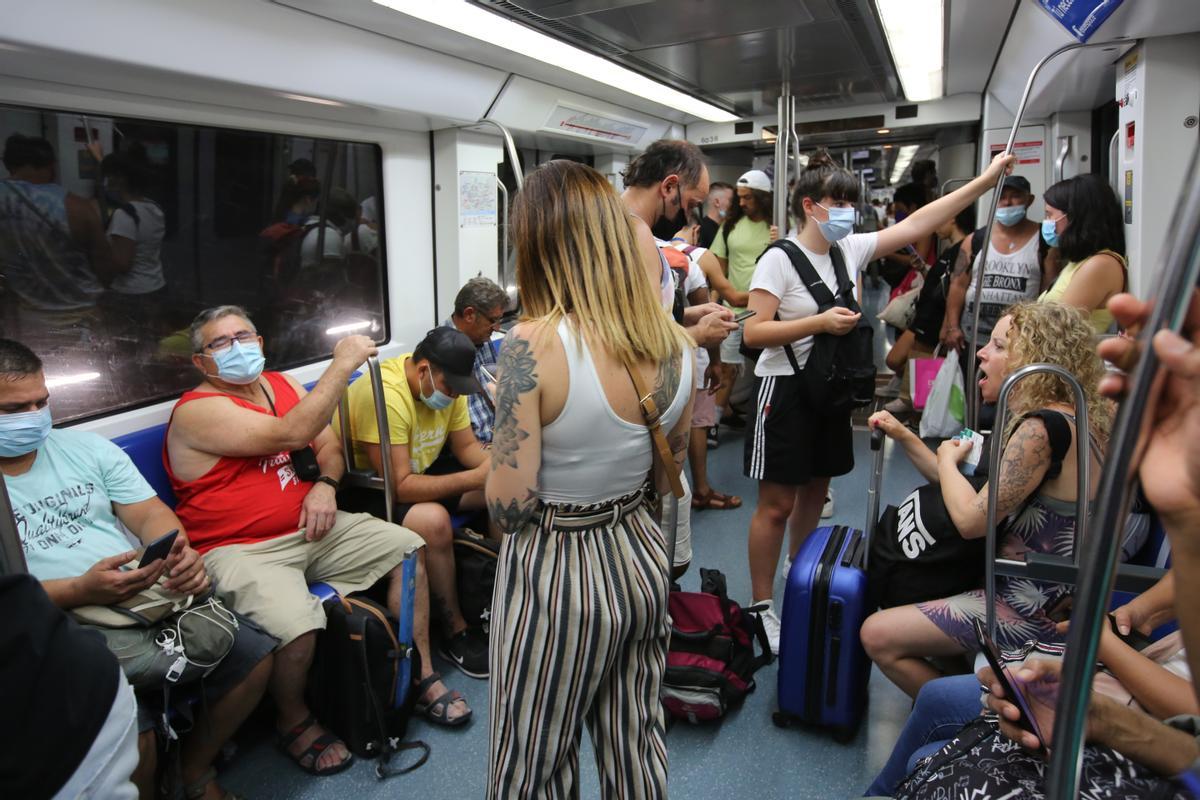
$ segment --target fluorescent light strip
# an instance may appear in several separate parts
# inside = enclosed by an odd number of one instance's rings
[[[46,384],[47,388],[56,388],[90,381],[100,377],[100,373],[96,372],[83,373],[58,377],[46,378]]]
[[[889,182],[893,184],[897,183],[904,174],[914,159],[920,145],[904,145],[899,149]]]
[[[284,92],[278,92],[278,96],[288,99],[296,100],[314,104],[336,107],[346,107],[345,103],[325,98],[321,98],[307,95]]]
[[[877,0],[877,6],[889,47],[893,57],[906,98],[910,101],[927,101],[944,95],[943,65],[944,17],[943,0]]]
[[[462,0],[372,0],[376,3],[402,13],[596,81],[711,122],[730,122],[738,120],[738,116],[600,57]]]
[[[326,335],[334,335],[366,329],[372,327],[371,321],[357,321],[335,326],[330,328],[325,331]]]

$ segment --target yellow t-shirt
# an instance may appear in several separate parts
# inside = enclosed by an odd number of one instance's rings
[[[1038,298],[1038,302],[1052,302],[1061,303],[1070,284],[1083,262],[1069,262],[1061,271],[1052,287],[1046,291]],[[1104,307],[1091,311],[1090,321],[1096,333],[1101,334],[1107,333],[1115,323],[1112,314]],[[1121,255],[1110,250],[1103,250],[1096,254],[1104,253],[1117,259],[1124,269],[1126,261]]]
[[[423,474],[442,451],[450,432],[470,427],[467,396],[459,396],[445,409],[435,412],[412,395],[406,377],[406,364],[413,357],[411,353],[380,362],[391,444],[408,444],[411,470],[415,474]],[[360,468],[370,468],[370,462],[361,443],[378,444],[380,440],[369,376],[363,374],[350,385],[348,392],[351,437],[354,443],[355,464]]]
[[[765,220],[756,222],[747,217],[741,217],[734,226],[727,239],[725,233],[726,226],[722,225],[711,249],[712,254],[728,261],[728,279],[735,290],[744,292],[748,291],[758,258],[770,243],[770,223]],[[735,312],[741,312],[743,308],[734,308]]]

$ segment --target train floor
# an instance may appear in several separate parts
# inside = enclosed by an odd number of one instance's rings
[[[888,756],[909,711],[911,701],[876,670],[872,671],[868,715],[854,739],[847,744],[836,744],[827,731],[775,727],[777,667],[771,663],[757,674],[758,689],[716,725],[696,726],[678,722],[667,732],[671,796],[682,798],[727,798],[737,796],[792,800],[859,797]],[[398,796],[435,800],[484,797],[488,751],[487,682],[469,679],[444,663],[438,663],[450,687],[465,693],[475,713],[472,722],[463,729],[445,729],[414,719],[408,735],[426,741],[433,749],[428,763],[411,774],[378,781],[371,761],[360,760],[342,774],[317,779],[303,773],[274,746],[265,717],[252,720],[238,740],[239,750],[219,778],[228,789],[251,798],[390,798]],[[709,481],[721,491],[742,496],[745,505],[735,510],[705,510],[692,516],[694,556],[691,569],[681,582],[685,589],[698,589],[700,567],[721,569],[727,577],[730,596],[744,604],[750,603],[746,537],[756,497],[756,484],[742,475],[742,434],[722,427],[720,447],[709,451]],[[833,481],[835,505],[832,523],[863,526],[871,462],[866,430],[855,430],[855,471]],[[881,504],[897,503],[921,480],[899,449],[887,447]],[[599,797],[599,787],[591,747],[585,732],[581,756],[581,797]],[[886,298],[868,290],[867,307],[875,311]],[[782,599],[782,576],[776,581],[776,596]]]

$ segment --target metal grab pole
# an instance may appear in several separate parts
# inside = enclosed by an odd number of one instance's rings
[[[1167,249],[1158,302],[1136,342],[1141,356],[1127,382],[1128,391],[1119,408],[1100,480],[1095,518],[1097,535],[1083,542],[1079,574],[1084,576],[1076,594],[1063,665],[1045,796],[1053,798],[1076,798],[1088,704],[1091,696],[1091,674],[1096,660],[1131,495],[1131,485],[1144,452],[1143,429],[1154,421],[1146,416],[1153,406],[1151,393],[1159,375],[1159,363],[1150,343],[1158,329],[1180,330],[1200,279],[1200,144],[1193,151],[1183,195],[1168,230],[1173,232]]]
[[[509,202],[509,192],[501,179],[496,175],[496,183],[502,199],[501,234],[501,254],[498,275],[501,285],[506,288],[509,286],[507,271],[508,255],[508,244]]]
[[[790,82],[786,80],[782,83],[780,96],[777,101],[777,111],[778,133],[775,145],[775,166],[773,192],[773,220],[781,235],[785,237],[787,228],[787,189],[788,163],[790,152],[790,139],[794,136],[791,109]]]
[[[998,491],[993,490],[999,485],[1004,433],[1007,420],[1010,394],[1019,382],[1033,375],[1044,374],[1055,375],[1067,383],[1073,392],[1075,405],[1078,494],[1076,502],[1073,559],[1078,564],[1080,544],[1085,540],[1088,523],[1087,505],[1090,486],[1090,434],[1086,395],[1079,381],[1069,370],[1056,364],[1030,364],[1019,369],[1005,379],[998,398],[996,419],[990,440],[988,494],[986,517],[985,599],[987,612],[987,631],[994,640],[996,633],[995,561],[996,557]]]
[[[507,156],[512,166],[518,192],[523,189],[523,176],[517,150],[515,146],[515,142],[508,128],[500,122],[485,118],[472,123],[466,124],[458,127],[468,128],[480,125],[491,125],[498,129],[503,139]]]
[[[393,521],[394,495],[394,488],[391,478],[391,457],[390,428],[388,422],[383,381],[378,357],[372,356],[367,359],[368,371],[371,387],[379,436],[380,458],[381,463],[380,474],[383,484],[387,521]]]
[[[1000,174],[991,201],[990,209],[980,250],[983,255],[974,282],[974,317],[968,353],[968,375],[972,372],[978,347],[978,325],[981,303],[983,274],[986,269],[992,229],[995,219],[1005,175]],[[1004,151],[1011,153],[1025,112],[1034,82],[1041,69],[1052,60],[1064,53],[1079,49],[1109,46],[1132,43],[1127,38],[1102,42],[1071,43],[1057,49],[1038,62],[1029,75]],[[977,428],[979,409],[978,387],[966,393],[968,418],[968,428]],[[970,295],[966,300],[971,301]]]

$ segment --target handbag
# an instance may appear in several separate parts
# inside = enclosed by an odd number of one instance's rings
[[[235,615],[218,600],[212,590],[202,596],[181,595],[163,588],[165,576],[152,586],[123,601],[108,606],[86,605],[72,609],[70,613],[79,622],[103,635],[130,683],[137,689],[162,686],[166,683],[185,683],[209,673],[232,649],[239,623]]]
[[[907,330],[912,323],[916,315],[917,303],[922,287],[918,286],[901,293],[888,303],[877,317],[885,323],[901,330]]]
[[[962,430],[965,420],[965,397],[962,372],[959,366],[959,356],[957,350],[951,349],[947,354],[941,365],[931,386],[920,422],[919,433],[921,438],[945,438],[956,435]]]
[[[910,358],[908,366],[908,375],[910,383],[910,393],[914,408],[920,410],[925,408],[934,382],[945,360],[940,354],[944,351],[940,345],[933,356]]]

